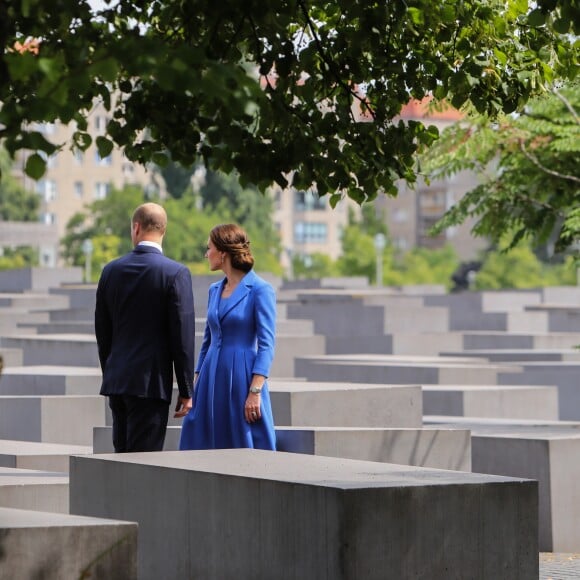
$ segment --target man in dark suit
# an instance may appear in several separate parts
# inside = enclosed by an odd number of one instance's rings
[[[103,379],[100,393],[108,397],[113,419],[113,443],[116,452],[161,451],[164,443],[172,394],[174,370],[179,391],[174,417],[184,417],[191,408],[194,370],[195,318],[191,274],[185,266],[164,256],[161,247],[167,224],[166,211],[156,203],[146,203],[135,209],[131,224],[131,236],[134,247],[133,251],[107,264],[103,270],[97,287],[95,317],[95,330]]]

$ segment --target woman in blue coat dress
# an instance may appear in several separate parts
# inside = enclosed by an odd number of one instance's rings
[[[224,224],[212,228],[208,239],[206,256],[211,271],[223,270],[225,277],[209,287],[207,320],[194,377],[193,406],[183,421],[180,443],[181,450],[194,449],[253,448],[275,450],[275,431],[267,381],[274,354],[275,342],[276,300],[274,288],[253,272],[254,259],[250,250],[250,243],[244,229],[234,224]]]

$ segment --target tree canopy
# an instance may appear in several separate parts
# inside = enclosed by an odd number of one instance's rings
[[[450,175],[466,169],[479,171],[481,183],[455,204],[437,226],[438,230],[461,223],[469,216],[475,218],[474,234],[488,238],[505,249],[515,248],[523,239],[536,247],[544,246],[544,257],[550,257],[554,252],[561,254],[571,250],[579,251],[577,244],[580,240],[580,86],[576,83],[565,87],[555,88],[549,96],[531,100],[519,115],[501,116],[492,124],[487,116],[477,116],[448,128],[423,160],[423,170],[431,176]]]
[[[579,14],[577,0],[538,0],[532,4],[525,0],[410,0],[406,2],[370,2],[366,0],[239,0],[224,2],[197,0],[107,1],[94,13],[86,0],[4,0],[0,5],[0,137],[12,155],[22,148],[37,152],[28,158],[26,173],[36,179],[45,171],[44,155],[71,144],[83,151],[93,142],[86,123],[96,98],[102,102],[111,115],[105,133],[94,140],[103,157],[115,146],[123,147],[129,160],[162,164],[169,158],[189,168],[200,158],[209,166],[227,173],[237,169],[244,186],[251,182],[263,192],[273,181],[285,186],[289,178],[297,189],[315,188],[319,195],[330,194],[332,205],[345,193],[359,202],[374,198],[380,190],[396,196],[396,180],[416,181],[415,152],[437,139],[437,128],[397,119],[402,107],[412,98],[421,99],[429,93],[458,107],[467,103],[483,114],[520,111],[531,96],[545,90],[557,77],[571,77],[576,73]],[[77,124],[70,144],[52,143],[36,128],[36,123],[58,121]]]

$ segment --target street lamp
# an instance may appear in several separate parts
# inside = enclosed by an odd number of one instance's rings
[[[91,261],[93,250],[93,245],[92,240],[88,238],[83,241],[82,246],[82,250],[85,256],[85,283],[91,282]]]
[[[374,245],[376,253],[376,286],[382,286],[383,280],[383,273],[382,269],[383,261],[383,252],[386,246],[386,236],[382,233],[377,233],[374,237]]]

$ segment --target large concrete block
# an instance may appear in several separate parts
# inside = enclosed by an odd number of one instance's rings
[[[399,333],[392,335],[392,354],[397,355],[402,355],[435,356],[440,355],[442,351],[460,351],[463,347],[463,334],[459,332],[415,332],[410,329],[404,333]],[[333,354],[329,350],[328,354]]]
[[[548,319],[547,327],[547,331],[560,332],[577,332],[580,327],[580,308],[577,303],[573,305],[537,305],[528,307],[528,311],[538,315],[542,314]]]
[[[476,349],[461,352],[453,351],[446,351],[441,353],[442,356],[450,356],[454,357],[463,356],[471,356],[484,358],[493,362],[515,363],[537,361],[580,361],[580,350],[568,349],[503,349]]]
[[[277,445],[278,451],[389,463],[465,471],[471,471],[471,443],[469,430],[420,428],[416,429],[379,429],[314,427],[283,427],[276,429]]]
[[[22,292],[30,290],[35,291],[45,291],[65,283],[78,283],[82,282],[83,273],[82,268],[77,267],[69,268],[44,268],[35,267],[31,268],[26,268],[0,271],[0,292]]]
[[[8,366],[4,368],[0,382],[0,395],[66,395],[70,394],[85,395],[94,395],[99,393],[102,377],[100,368],[41,365],[31,366]]]
[[[96,301],[96,296],[97,284],[84,284],[64,284],[57,288],[52,288],[49,290],[50,294],[57,295],[63,295],[68,297],[70,308],[78,309],[83,309],[94,312]]]
[[[0,293],[0,307],[33,310],[37,310],[41,309],[45,311],[52,309],[61,309],[69,307],[68,297],[64,296],[56,296],[45,293],[16,293],[12,294],[6,293]]]
[[[92,454],[93,450],[92,446],[68,445],[0,439],[0,466],[13,468],[51,471],[63,473],[69,473],[69,459],[70,455]]]
[[[90,578],[112,580],[137,580],[137,523],[79,516],[5,508],[0,508],[0,576],[5,579],[22,580],[28,579],[57,580]]]
[[[56,334],[54,335],[30,335],[10,336],[2,338],[2,345],[11,348],[17,348],[23,351],[23,365],[47,365],[86,366],[99,367],[99,361],[95,335],[77,334]]]
[[[295,364],[296,376],[305,378],[310,381],[336,381],[340,380],[374,384],[497,384],[498,374],[506,375],[519,372],[518,365],[493,365],[482,359],[416,356],[388,355],[327,355],[302,357],[297,358]]]
[[[66,473],[60,473],[48,471],[0,467],[0,507],[6,507],[27,510],[34,510],[59,513],[69,513],[69,479]]]
[[[500,475],[537,479],[539,486],[539,547],[542,552],[580,552],[580,487],[578,483],[580,476],[580,423],[537,421],[499,421],[491,419],[484,422],[473,418],[457,419],[438,417],[425,417],[426,424],[457,428],[469,428],[472,433],[472,467],[474,471]]]
[[[580,420],[580,362],[568,361],[557,362],[551,361],[536,361],[516,363],[521,369],[521,373],[499,373],[497,383],[505,385],[553,385],[558,387],[559,411],[559,419],[564,420]]]
[[[92,396],[73,395],[53,396],[0,396],[0,439],[4,439],[80,445],[92,445],[92,426],[105,425],[105,398],[98,395]]]
[[[499,332],[484,332],[471,331],[463,333],[463,350],[491,349],[568,349],[572,348],[575,344],[580,344],[580,332],[574,333],[531,333]],[[448,350],[461,350],[460,349],[445,349]]]
[[[23,354],[22,349],[14,348],[10,348],[0,347],[0,356],[2,359],[5,367],[10,366],[18,366],[22,365],[23,359]],[[2,340],[0,337],[0,341]]]
[[[554,387],[526,386],[512,387],[508,386],[440,385],[426,385],[422,387],[423,397],[423,415],[442,415],[476,417],[558,420],[558,390]]]
[[[383,385],[351,383],[347,381],[325,382],[310,381],[306,382],[294,381],[271,380],[269,386],[275,424],[279,426],[376,427],[406,427],[413,428],[421,425],[422,409],[422,398],[420,385]]]
[[[537,483],[529,480],[306,455],[249,450],[226,450],[105,455],[71,458],[70,485],[70,513],[133,521],[139,523],[139,578],[143,580],[165,578],[240,578],[264,579],[309,578],[323,580],[392,578],[454,578],[535,579],[538,575],[537,510]]]

